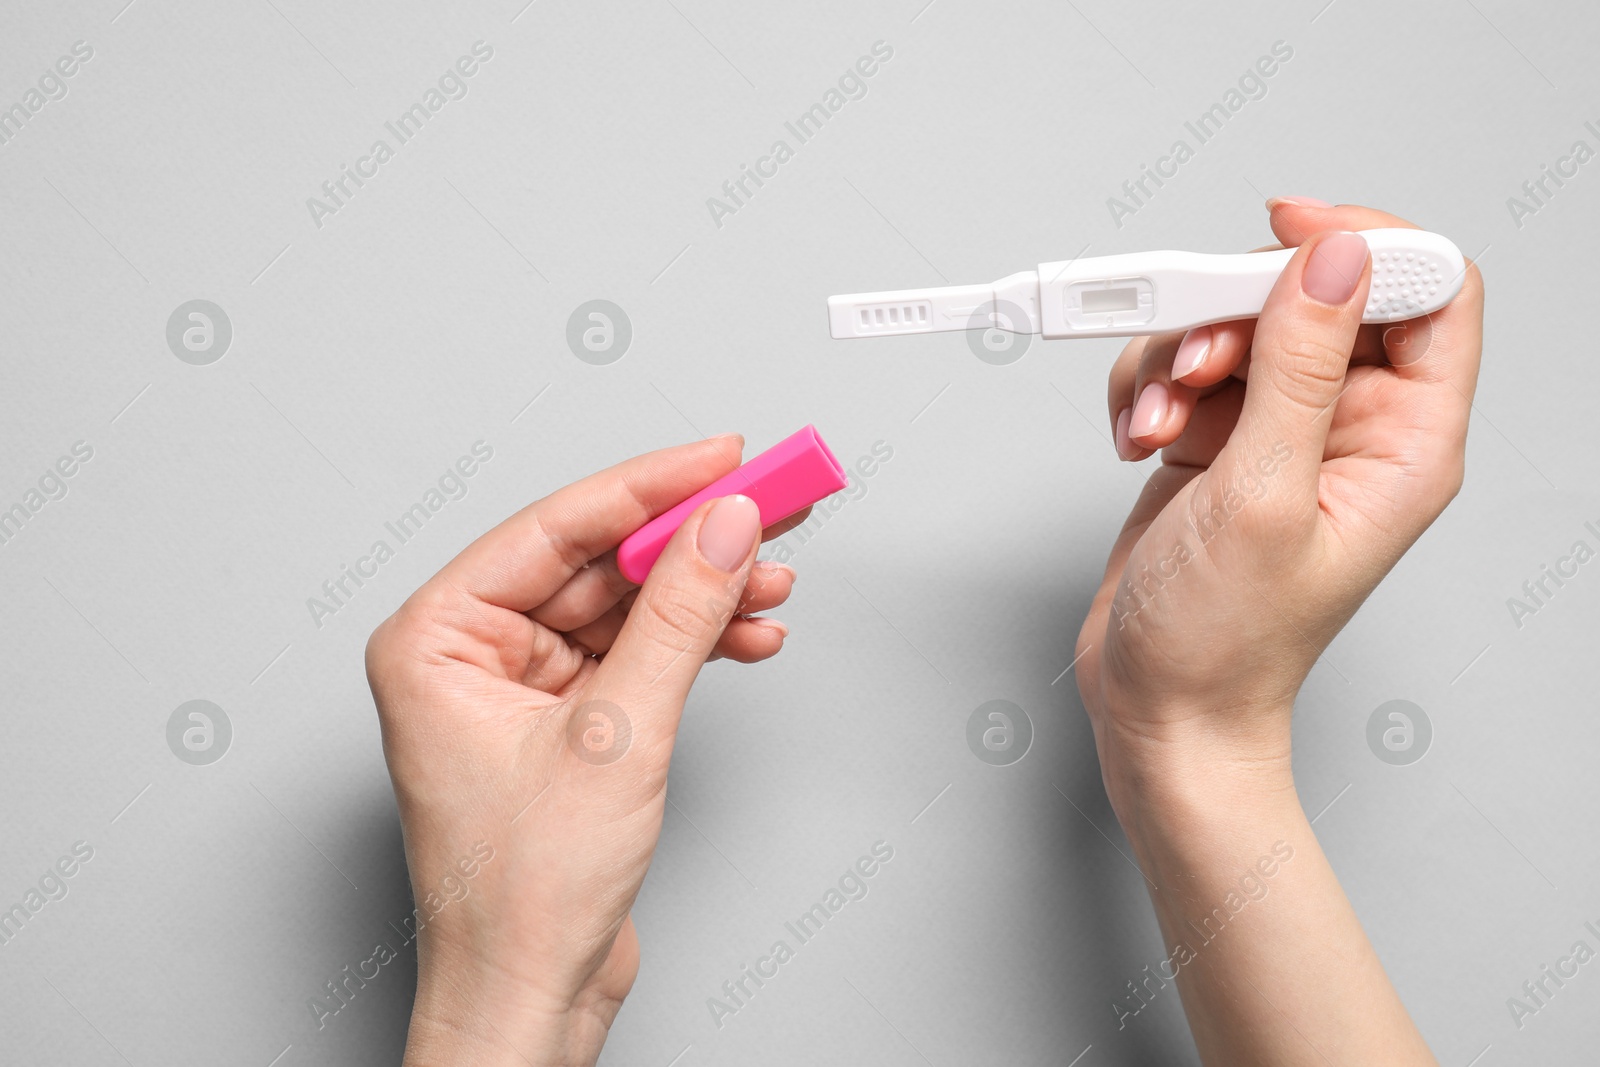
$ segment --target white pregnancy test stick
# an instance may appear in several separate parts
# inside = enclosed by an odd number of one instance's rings
[[[837,339],[996,328],[1016,333],[1041,333],[1045,338],[1131,336],[1176,331],[1223,321],[1258,317],[1278,276],[1294,254],[1292,248],[1240,254],[1208,254],[1178,251],[1153,251],[1046,263],[986,285],[967,285],[833,296],[828,299],[831,337]],[[1366,323],[1396,322],[1426,315],[1442,308],[1461,290],[1466,262],[1458,248],[1442,235],[1420,230],[1389,228],[1363,231],[1373,262],[1372,282],[1362,321]]]

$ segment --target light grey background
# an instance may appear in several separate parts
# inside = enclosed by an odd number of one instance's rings
[[[1519,1030],[1505,1002],[1600,922],[1594,685],[1600,562],[1591,562],[1519,628],[1506,602],[1598,525],[1593,319],[1600,162],[1590,162],[1519,226],[1506,202],[1600,125],[1592,7],[1485,0],[1181,4],[651,0],[313,3],[309,0],[10,0],[0,14],[0,103],[9,106],[80,39],[94,55],[0,153],[1,506],[11,507],[79,440],[94,455],[0,552],[3,585],[0,907],[17,902],[79,840],[95,854],[0,952],[6,1064],[382,1064],[399,1058],[416,962],[409,947],[320,1031],[306,1002],[371,950],[412,905],[360,652],[371,628],[469,539],[528,501],[620,458],[706,433],[742,430],[754,451],[814,421],[848,464],[883,441],[894,455],[797,555],[789,646],[774,663],[708,669],[684,719],[661,848],[636,910],[645,965],[606,1047],[606,1064],[1145,1064],[1195,1061],[1173,989],[1119,1030],[1112,1002],[1164,949],[1106,799],[1069,664],[1075,631],[1142,472],[1114,460],[1102,396],[1117,342],[1041,343],[1003,368],[974,359],[963,336],[830,343],[823,298],[836,292],[991,279],[1051,259],[1154,248],[1231,251],[1270,242],[1262,198],[1282,193],[1380,205],[1448,235],[1482,261],[1490,301],[1465,492],[1374,595],[1308,679],[1297,714],[1297,771],[1307,810],[1407,1004],[1445,1065],[1593,1061],[1600,964],[1590,964]],[[895,859],[720,1030],[706,1004],[879,839]],[[305,204],[480,39],[495,50],[467,87],[319,229]],[[305,604],[480,439],[495,458],[320,629]],[[1120,228],[1106,205],[1279,40],[1294,54],[1216,136]],[[992,768],[967,751],[966,717],[991,698],[1022,705],[1036,734],[1022,762]],[[623,306],[635,333],[623,360],[592,367],[566,350],[567,315],[592,298]],[[1435,738],[1421,763],[1390,767],[1367,749],[1368,715],[1397,697],[1426,709]],[[225,308],[235,336],[220,362],[192,367],[167,348],[167,316],[193,298]],[[189,699],[214,700],[234,727],[224,759],[191,767],[167,749],[167,717]],[[880,40],[894,57],[804,146],[784,130]],[[720,228],[705,203],[781,137],[795,156]]]

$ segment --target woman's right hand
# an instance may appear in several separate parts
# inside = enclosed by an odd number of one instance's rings
[[[1078,684],[1093,724],[1106,790],[1144,874],[1170,954],[1142,986],[1149,995],[1176,980],[1202,1059],[1209,1064],[1434,1063],[1325,858],[1293,786],[1289,727],[1296,693],[1323,649],[1380,580],[1458,491],[1480,352],[1482,285],[1469,263],[1460,296],[1431,318],[1383,328],[1359,324],[1372,275],[1365,241],[1352,230],[1410,225],[1371,209],[1277,200],[1269,204],[1275,234],[1298,250],[1282,273],[1259,319],[1134,342],[1110,376],[1111,415],[1122,457],[1137,460],[1160,448],[1163,454],[1117,541],[1078,643]],[[1114,1003],[1122,1027],[1146,1005],[1136,992]]]
[[[1266,761],[1288,768],[1289,706],[1318,656],[1385,574],[1454,496],[1462,481],[1466,430],[1479,365],[1483,292],[1479,272],[1469,262],[1460,295],[1432,317],[1383,327],[1359,324],[1370,279],[1366,244],[1355,230],[1413,225],[1374,209],[1296,200],[1269,201],[1272,229],[1285,246],[1298,247],[1259,319],[1136,340],[1127,347],[1110,375],[1110,416],[1122,458],[1139,460],[1159,448],[1163,455],[1111,553],[1102,586],[1079,638],[1079,683],[1105,757],[1117,760],[1126,748],[1203,752],[1207,759]]]

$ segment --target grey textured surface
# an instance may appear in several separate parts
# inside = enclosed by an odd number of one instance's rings
[[[79,841],[94,853],[0,950],[1,1061],[34,1064],[380,1064],[398,1059],[416,962],[389,926],[410,910],[398,828],[360,657],[370,629],[471,537],[535,497],[634,452],[733,428],[759,448],[814,420],[847,463],[883,442],[894,455],[796,556],[790,647],[773,663],[707,671],[684,720],[661,849],[636,911],[646,962],[605,1053],[608,1065],[1186,1063],[1195,1055],[1172,991],[1119,1029],[1111,1001],[1163,950],[1137,873],[1123,858],[1068,665],[1078,623],[1140,477],[1108,444],[1103,381],[1118,342],[1038,343],[1008,367],[980,363],[960,335],[840,344],[825,337],[828,293],[994,278],[1048,259],[1151,248],[1238,250],[1270,241],[1261,200],[1274,192],[1378,204],[1448,235],[1481,260],[1490,293],[1486,351],[1464,494],[1380,588],[1307,681],[1295,728],[1300,784],[1325,846],[1416,1019],[1445,1065],[1593,1062],[1600,964],[1589,964],[1519,1029],[1506,1002],[1600,923],[1595,665],[1600,562],[1587,563],[1519,626],[1507,602],[1581,541],[1600,549],[1592,315],[1600,162],[1588,162],[1519,220],[1507,200],[1600,131],[1593,8],[1496,0],[1195,5],[814,2],[783,7],[705,0],[408,2],[11,0],[0,13],[0,105],[10,106],[82,40],[94,53],[0,150],[1,506],[55,492],[0,549],[3,590],[0,907],[21,901]],[[878,840],[895,854],[850,905],[720,1029],[706,1004]],[[494,457],[335,614],[314,623],[309,599],[480,440]],[[1281,40],[1293,55],[1156,194],[1118,225],[1106,203]],[[967,750],[967,716],[995,698],[1026,709],[1035,738],[1020,763],[989,767]],[[1367,749],[1368,716],[1394,698],[1423,707],[1434,728],[1425,760],[1391,767]],[[625,308],[634,336],[622,360],[597,367],[567,351],[568,315],[595,298]],[[168,718],[188,700],[214,701],[233,728],[224,759],[196,767],[168,749]],[[225,310],[232,344],[209,366],[180,361],[166,343],[169,315],[196,298]],[[406,144],[385,129],[480,40],[493,54]],[[881,40],[894,54],[802,145],[785,129]],[[385,940],[399,955],[321,1030],[306,1001]],[[382,137],[395,154],[319,227],[306,202]],[[779,138],[794,155],[719,227],[706,203]],[[59,487],[45,472],[80,441],[93,453]]]

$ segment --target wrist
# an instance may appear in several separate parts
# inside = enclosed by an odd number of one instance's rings
[[[1273,713],[1223,716],[1211,713],[1170,720],[1157,725],[1113,719],[1094,723],[1104,786],[1117,817],[1131,840],[1146,836],[1204,834],[1249,821],[1269,811],[1299,807],[1292,771],[1289,731],[1290,710],[1286,708]]]
[[[1264,873],[1316,843],[1294,787],[1287,737],[1279,744],[1260,737],[1221,740],[1209,729],[1202,736],[1182,738],[1125,734],[1101,740],[1102,775],[1114,810],[1159,908],[1190,923],[1202,922],[1216,902],[1234,899],[1231,894],[1251,891],[1245,880],[1255,869]],[[1182,938],[1182,926],[1164,917],[1162,930],[1168,938]]]
[[[582,997],[563,1004],[536,1002],[497,983],[463,977],[423,973],[419,976],[403,1067],[431,1067],[519,1065],[523,1067],[586,1067],[596,1062],[619,1004],[594,1002]]]

